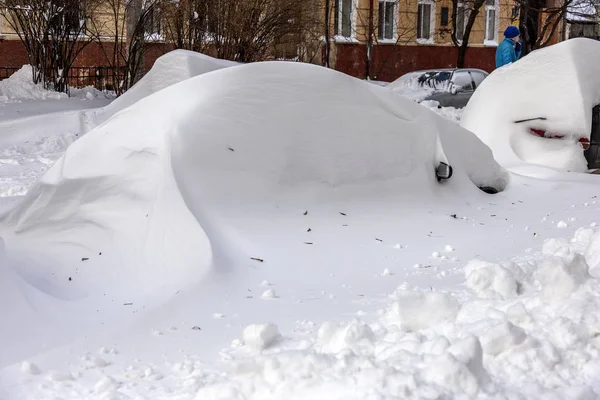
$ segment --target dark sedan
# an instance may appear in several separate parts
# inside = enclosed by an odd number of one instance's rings
[[[465,107],[473,93],[488,75],[488,73],[479,69],[465,68],[457,68],[453,69],[437,69],[418,71],[406,74],[387,85],[387,87],[401,94],[412,98],[417,101],[431,100],[439,102],[439,106],[446,107],[462,108]]]

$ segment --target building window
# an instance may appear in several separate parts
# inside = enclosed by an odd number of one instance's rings
[[[449,8],[447,7],[442,7],[441,10],[441,15],[440,22],[441,26],[447,26],[449,22]]]
[[[149,40],[150,39],[156,40],[160,38],[162,34],[162,26],[160,17],[161,17],[159,8],[153,5],[152,8],[146,11],[147,13],[145,24],[145,30],[146,34],[150,36]]]
[[[335,23],[334,32],[336,36],[351,37],[352,35],[352,5],[353,0],[336,0],[335,5],[335,18],[334,16]]]
[[[394,39],[395,35],[395,28],[397,11],[396,7],[397,3],[396,0],[379,0],[379,12],[378,39],[383,40],[387,39],[389,40]]]
[[[469,11],[467,7],[466,7],[464,3],[458,3],[457,7],[456,22],[456,37],[458,41],[462,41],[465,32],[465,28],[469,18]]]
[[[426,40],[432,39],[432,30],[433,26],[432,21],[433,17],[432,6],[432,1],[422,1],[418,4],[417,27],[417,39]]]
[[[495,42],[497,41],[497,34],[498,28],[496,14],[497,16],[496,4],[495,0],[486,0],[485,13],[486,11],[486,25],[485,40]]]

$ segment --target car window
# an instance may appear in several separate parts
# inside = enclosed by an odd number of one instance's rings
[[[425,73],[419,77],[418,81],[421,86],[426,86],[436,89],[445,90],[451,77],[451,71],[430,71]]]
[[[472,91],[473,89],[471,77],[468,71],[456,71],[452,77],[452,82],[455,86],[458,91]]]
[[[471,71],[471,74],[475,83],[475,86],[478,87],[483,81],[486,77],[487,76],[483,73],[479,71]]]

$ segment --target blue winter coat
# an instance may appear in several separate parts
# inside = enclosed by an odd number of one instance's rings
[[[515,49],[516,43],[512,39],[506,38],[498,45],[496,52],[496,67],[499,68],[507,64],[517,61],[520,57],[521,54],[520,45],[518,50]]]

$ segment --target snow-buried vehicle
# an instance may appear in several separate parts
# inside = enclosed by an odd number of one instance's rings
[[[108,286],[115,297],[130,302],[151,292],[172,293],[197,281],[219,263],[235,263],[237,253],[247,260],[252,238],[239,233],[234,218],[271,209],[283,217],[310,204],[377,199],[387,195],[398,199],[398,207],[425,201],[460,201],[467,196],[486,196],[477,187],[505,188],[509,174],[495,162],[489,149],[472,133],[389,90],[322,67],[297,63],[267,62],[222,69],[191,78],[168,87],[130,105],[71,145],[54,166],[31,188],[21,203],[0,219],[0,236],[4,239],[3,263],[44,294],[66,300],[101,297]],[[442,163],[452,166],[452,178],[438,183],[438,178],[449,178],[448,168],[439,168]]]
[[[600,63],[600,42],[591,39],[577,38],[535,51],[516,62],[494,71],[481,85],[473,95],[464,111],[460,125],[473,132],[492,149],[494,156],[499,163],[508,168],[518,167],[528,164],[536,164],[562,170],[585,172],[589,167],[598,168],[596,156],[599,138],[590,136],[596,127],[596,135],[600,135],[598,124],[598,105],[600,101],[600,75],[597,70]],[[591,148],[585,153],[591,141]]]

